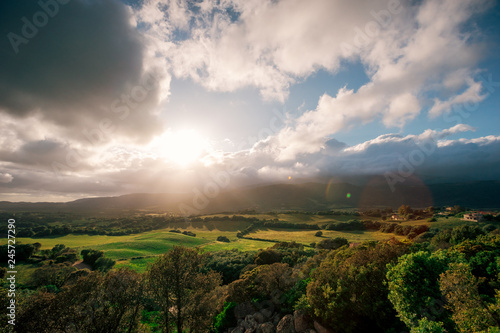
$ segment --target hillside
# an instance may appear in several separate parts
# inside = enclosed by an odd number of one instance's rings
[[[131,211],[167,211],[178,215],[182,211],[190,213],[209,213],[250,209],[263,212],[281,210],[325,210],[339,208],[356,208],[363,209],[375,207],[397,207],[404,203],[414,207],[460,205],[476,209],[500,208],[500,181],[436,184],[403,184],[396,187],[393,193],[386,184],[380,181],[361,186],[344,183],[326,184],[322,183],[276,184],[223,192],[213,198],[204,195],[184,193],[180,194],[133,194],[111,197],[89,198],[63,203],[0,202],[0,210],[8,212],[26,211],[79,213],[86,214],[107,214]]]

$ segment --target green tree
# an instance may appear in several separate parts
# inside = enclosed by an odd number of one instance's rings
[[[193,249],[174,245],[174,248],[161,256],[154,262],[147,273],[147,285],[155,301],[162,310],[165,332],[172,332],[171,324],[175,323],[178,332],[183,332],[186,322],[193,331],[208,331],[212,323],[211,319],[217,313],[221,300],[213,299],[214,295],[221,283],[220,274],[212,272],[203,273],[202,269],[206,259],[206,255],[201,253],[199,249]],[[198,322],[199,327],[194,327],[196,319],[200,320],[201,314],[211,320]]]
[[[411,214],[412,214],[413,211],[409,205],[401,205],[398,209],[398,214],[403,216],[407,216]]]
[[[398,242],[365,245],[355,248],[343,248],[329,252],[328,256],[321,263],[319,267],[315,269],[311,275],[311,280],[307,287],[307,296],[308,308],[312,311],[311,315],[330,327],[335,331],[347,332],[386,331],[399,325],[402,326],[401,322],[394,320],[396,314],[388,299],[388,290],[386,284],[386,268],[387,264],[395,262],[400,255],[408,251],[408,247]]]
[[[388,297],[403,322],[411,329],[419,326],[419,320],[426,318],[431,321],[442,322],[448,328],[452,326],[449,319],[450,315],[449,311],[443,307],[443,303],[438,281],[441,274],[447,269],[448,261],[444,252],[431,253],[420,251],[419,252],[408,254],[403,256],[398,259],[398,263],[389,265],[387,274],[389,293]]]
[[[441,274],[439,282],[440,284],[440,289],[447,301],[446,308],[452,312],[452,318],[459,332],[475,332],[482,331],[499,324],[494,315],[489,311],[488,306],[482,299],[478,291],[478,279],[472,275],[469,265],[465,263],[452,263],[449,270]]]
[[[122,269],[103,275],[97,272],[93,272],[66,285],[56,294],[49,292],[44,288],[32,295],[21,304],[16,322],[16,329],[20,332],[88,332],[103,333],[110,332],[129,332],[136,331],[141,307],[142,284],[140,274],[126,269]]]

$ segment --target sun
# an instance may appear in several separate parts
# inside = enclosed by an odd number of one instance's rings
[[[198,160],[202,155],[205,152],[209,149],[209,144],[208,140],[204,138],[194,129],[173,131],[169,129],[156,139],[154,143],[154,149],[159,156],[167,160],[173,161],[181,166],[186,166]]]

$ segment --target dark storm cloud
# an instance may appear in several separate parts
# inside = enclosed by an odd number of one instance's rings
[[[52,170],[54,161],[64,162],[73,166],[73,171],[88,168],[88,164],[84,162],[83,157],[88,156],[88,152],[82,149],[77,149],[61,142],[50,140],[41,140],[37,141],[29,141],[14,151],[4,150],[0,149],[0,160],[21,165],[30,166],[35,166],[39,169],[45,169]]]
[[[104,118],[110,118],[116,128],[116,132],[130,132],[131,136],[147,133],[157,128],[157,120],[147,112],[157,104],[158,87],[144,82],[147,77],[145,71],[144,41],[131,22],[131,15],[128,8],[118,1],[49,0],[35,1],[8,1],[0,2],[0,111],[22,118],[37,114],[45,121],[60,125],[66,130],[63,135],[84,140],[82,130],[86,128],[90,131],[98,127]],[[113,118],[102,110],[114,110]],[[136,96],[130,97],[133,92]]]

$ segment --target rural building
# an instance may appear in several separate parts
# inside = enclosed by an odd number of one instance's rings
[[[405,219],[404,217],[398,214],[393,214],[391,217],[392,220],[399,221],[404,221]]]
[[[475,212],[470,212],[472,213],[464,214],[463,220],[470,221],[479,222],[483,220],[483,215],[479,213]]]

